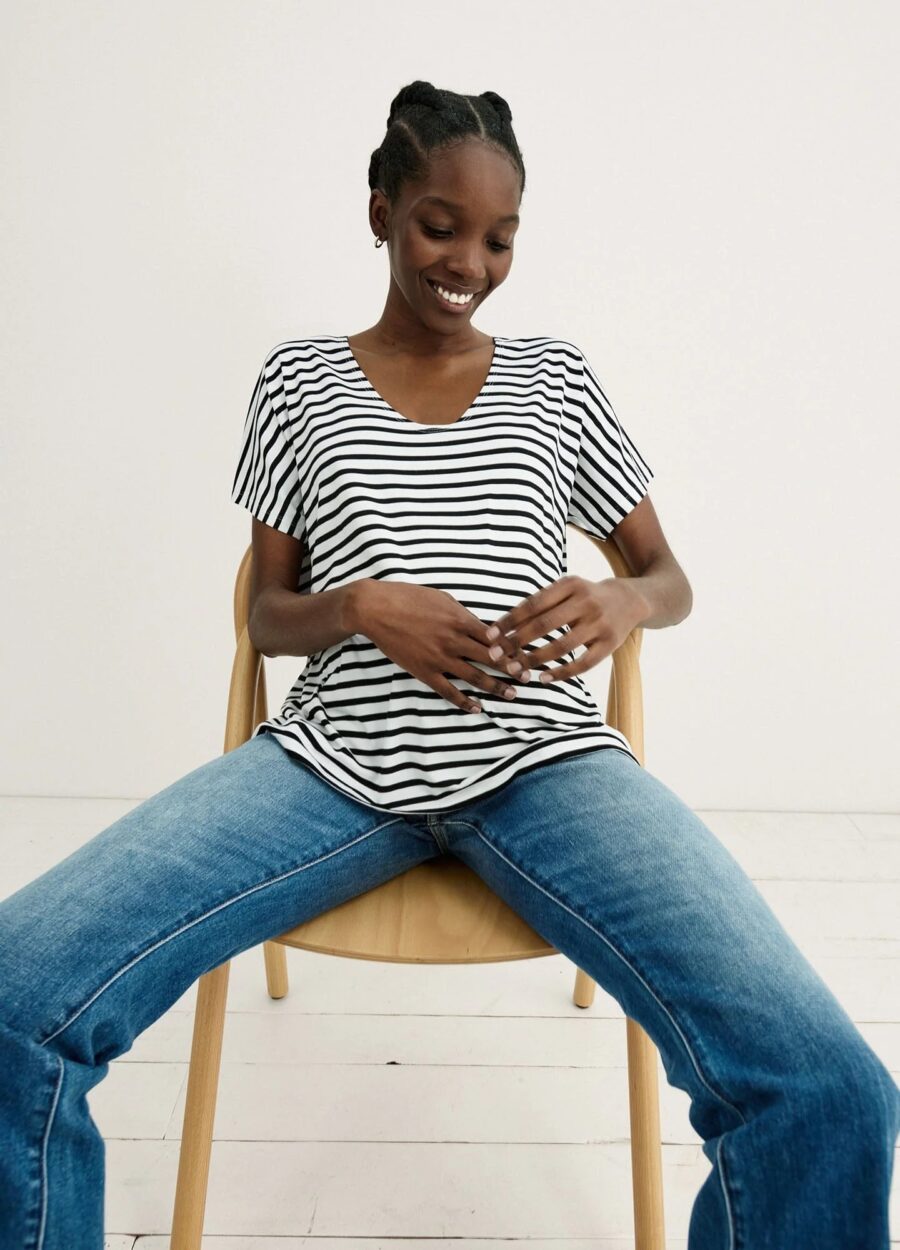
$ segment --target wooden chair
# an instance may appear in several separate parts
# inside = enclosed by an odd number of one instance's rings
[[[456,857],[440,857],[415,867],[376,888],[263,943],[268,994],[277,1000],[289,991],[285,946],[344,957],[406,963],[477,963],[531,958],[559,954],[478,877]],[[170,1246],[170,1250],[200,1250],[206,1200],[230,964],[229,960],[199,978]],[[626,1016],[635,1250],[665,1250],[656,1047],[639,1025]],[[247,741],[259,723],[268,717],[264,659],[251,643],[247,628],[252,557],[252,545],[241,559],[234,590],[234,621],[237,644],[230,686],[224,749],[226,753]],[[612,656],[606,720],[625,734],[642,764],[644,760],[642,693],[639,657],[643,630],[637,627]],[[617,546],[586,535],[610,563],[614,576],[631,575]],[[592,1005],[596,984],[577,968],[572,1001],[581,1008]],[[436,913],[446,918],[444,923],[434,924]]]

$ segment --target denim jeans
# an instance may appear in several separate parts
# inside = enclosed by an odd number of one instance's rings
[[[499,791],[448,812],[399,816],[346,797],[265,734],[208,761],[141,803],[0,905],[0,1250],[103,1250],[105,1146],[85,1099],[110,1065],[202,975],[240,953],[441,853],[459,857],[551,944],[597,981],[654,1040],[671,1084],[689,1092],[689,1117],[712,1167],[696,1195],[689,1223],[689,1250],[889,1250],[888,1206],[894,1146],[900,1122],[900,1089],[733,857],[683,800],[623,751],[603,748],[538,766],[513,778]]]

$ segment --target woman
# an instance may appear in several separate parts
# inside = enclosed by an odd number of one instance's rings
[[[489,337],[473,328],[472,314],[509,273],[525,174],[507,103],[493,92],[467,97],[415,81],[392,101],[386,136],[370,161],[370,227],[391,258],[388,298],[379,323],[360,334],[289,340],[268,353],[251,399],[231,495],[253,514],[254,580],[250,635],[264,655],[309,655],[309,663],[279,712],[238,749],[208,761],[134,809],[0,905],[0,1246],[28,1250],[99,1250],[103,1240],[104,1146],[84,1097],[132,1042],[204,973],[249,948],[444,851],[459,856],[542,935],[605,988],[658,1045],[670,1082],[691,1094],[690,1117],[712,1166],[691,1210],[689,1250],[888,1250],[888,1195],[900,1104],[895,1082],[733,858],[684,802],[639,764],[624,736],[606,725],[580,676],[617,648],[633,628],[674,625],[690,612],[691,589],[667,545],[646,490],[653,474],[613,412],[587,359],[566,339]],[[634,576],[595,583],[565,573],[566,521],[619,546]]]

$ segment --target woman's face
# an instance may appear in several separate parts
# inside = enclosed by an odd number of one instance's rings
[[[519,224],[520,178],[512,160],[474,138],[433,155],[424,181],[404,184],[399,200],[392,208],[381,191],[373,191],[370,203],[371,224],[378,234],[387,238],[391,278],[385,314],[443,335],[466,331],[474,310],[505,280],[512,262],[514,237]],[[472,294],[466,305],[446,304],[434,286],[439,285],[458,295]]]

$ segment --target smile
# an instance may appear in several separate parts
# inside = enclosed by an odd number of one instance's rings
[[[475,293],[464,295],[457,295],[448,291],[437,283],[430,279],[425,280],[434,293],[437,300],[448,311],[459,312],[463,311],[471,305],[475,297]]]

